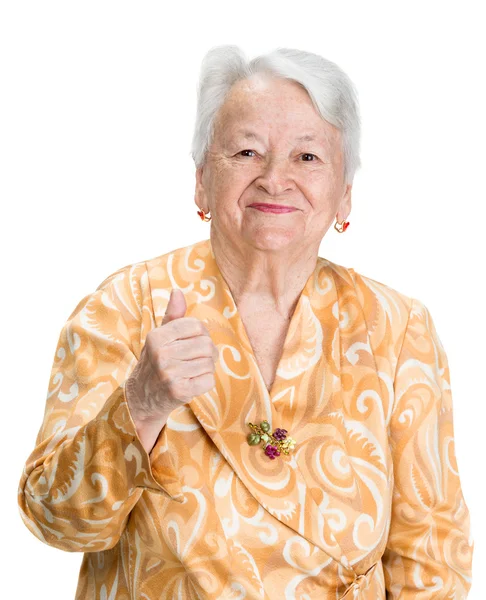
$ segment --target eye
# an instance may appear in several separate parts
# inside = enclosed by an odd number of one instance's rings
[[[248,149],[246,149],[241,151],[237,154],[240,155],[245,152],[253,152],[255,151]]]
[[[310,153],[304,153],[300,156],[312,156],[316,158],[317,160],[317,155]],[[309,160],[311,161],[306,160],[303,162],[316,162],[312,160]]]

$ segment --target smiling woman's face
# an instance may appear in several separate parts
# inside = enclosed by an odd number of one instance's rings
[[[214,137],[205,165],[196,171],[196,204],[213,215],[211,223],[217,235],[241,247],[242,240],[255,248],[271,250],[302,248],[302,244],[317,246],[337,215],[340,221],[348,216],[351,209],[351,184],[345,186],[340,131],[320,117],[306,91],[298,84],[292,81],[272,78],[239,81],[233,86],[216,119]],[[278,214],[261,211],[248,205],[256,202],[290,206],[297,210]],[[299,140],[303,135],[314,138]]]

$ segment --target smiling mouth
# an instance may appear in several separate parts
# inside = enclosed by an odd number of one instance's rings
[[[285,213],[292,212],[298,209],[287,206],[271,204],[259,203],[256,203],[249,205],[249,208],[253,208],[259,210],[263,212],[281,213]]]

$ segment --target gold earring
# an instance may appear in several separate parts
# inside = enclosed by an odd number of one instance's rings
[[[338,223],[337,219],[335,225],[334,223],[334,227],[339,233],[343,233],[346,230],[350,223],[344,220],[340,223],[338,224],[342,227],[340,228],[337,227]]]
[[[203,221],[210,221],[211,219],[211,215],[207,216],[209,213],[209,211],[205,214],[203,210],[201,209],[197,211],[197,213]]]

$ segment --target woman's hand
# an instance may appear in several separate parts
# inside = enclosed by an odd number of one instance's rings
[[[189,402],[195,396],[206,392],[214,387],[215,383],[214,375],[215,363],[218,358],[218,349],[212,341],[206,326],[198,318],[184,317],[187,308],[184,296],[181,290],[176,288],[172,291],[162,324],[148,333],[140,358],[125,386],[128,407],[142,442],[147,452],[151,450],[170,413],[176,408]]]

